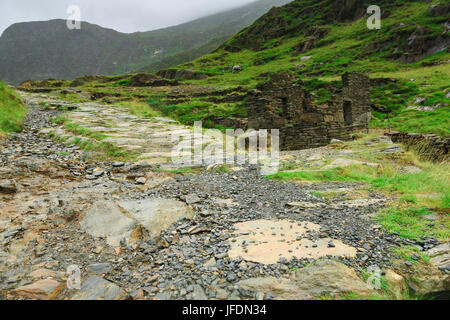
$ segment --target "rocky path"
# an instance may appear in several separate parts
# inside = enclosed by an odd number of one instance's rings
[[[67,144],[76,144],[80,145],[84,142],[98,143],[91,136],[101,137],[101,142],[113,145],[130,154],[136,155],[136,160],[143,160],[149,164],[169,168],[174,168],[171,164],[172,150],[178,141],[177,137],[192,133],[191,128],[177,124],[175,120],[159,117],[145,119],[131,114],[127,108],[107,105],[101,105],[93,102],[81,103],[68,103],[51,96],[45,96],[29,93],[23,93],[24,98],[30,104],[44,103],[51,108],[56,107],[70,109],[63,115],[71,123],[76,124],[78,132],[85,129],[88,134],[83,136],[77,132],[69,131],[64,125],[56,126],[45,126],[40,130],[40,134],[50,134],[61,139]],[[214,138],[204,134],[202,143],[214,143]]]
[[[0,299],[272,299],[285,298],[310,299],[320,296],[355,292],[362,295],[373,294],[361,277],[361,270],[376,266],[396,281],[401,277],[393,272],[391,249],[406,244],[431,248],[438,244],[432,239],[417,244],[384,232],[372,219],[388,199],[372,193],[363,198],[340,198],[327,199],[313,195],[318,191],[331,191],[350,195],[362,187],[353,183],[296,184],[275,182],[262,177],[259,166],[236,167],[225,173],[210,171],[188,176],[175,175],[154,170],[157,161],[130,163],[84,162],[84,153],[79,147],[58,143],[39,133],[44,129],[56,130],[57,126],[49,121],[49,117],[58,115],[59,111],[48,110],[37,103],[48,98],[28,96],[30,112],[23,131],[0,143]],[[187,130],[179,125],[160,122],[144,122],[122,110],[86,104],[70,114],[71,120],[103,133],[123,148],[138,148],[142,154],[151,153],[150,159],[167,158],[160,153],[169,130]],[[67,289],[68,266],[79,267],[82,281],[81,289]],[[304,152],[314,154],[317,150]]]

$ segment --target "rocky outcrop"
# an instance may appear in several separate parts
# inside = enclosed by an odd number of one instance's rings
[[[154,87],[169,86],[173,86],[178,85],[178,81],[170,81],[151,74],[140,73],[135,75],[131,77],[130,82],[130,86],[139,87]]]
[[[415,133],[395,132],[385,134],[391,138],[393,142],[403,143],[407,148],[411,148],[415,150],[423,159],[438,162],[447,161],[449,157],[450,143],[450,138],[443,138],[438,136],[434,134],[429,134],[427,135]]]
[[[367,8],[363,0],[312,0],[307,1],[292,1],[288,4],[282,7],[277,7],[273,8],[260,18],[251,26],[245,29],[231,40],[224,44],[223,48],[230,52],[237,52],[244,48],[260,51],[266,42],[277,38],[298,36],[300,33],[305,35],[306,40],[298,45],[296,49],[300,52],[307,50],[314,44],[314,42],[324,36],[317,26],[336,23],[353,21],[364,16]],[[298,19],[298,17],[303,17],[303,19]]]
[[[115,284],[109,281],[103,279],[99,277],[89,277],[83,284],[80,289],[70,300],[124,300],[128,298],[128,294]]]
[[[450,37],[448,31],[442,33],[438,35],[434,35],[431,29],[427,27],[418,26],[415,30],[407,39],[403,47],[403,52],[399,59],[404,63],[411,63],[447,49],[450,43]]]
[[[431,5],[427,11],[428,13],[429,14],[434,17],[441,16],[445,16],[449,14],[450,12],[450,4],[448,3],[442,3],[444,4],[439,3],[437,4]]]
[[[423,264],[420,268],[420,272],[416,272],[414,276],[410,279],[409,284],[410,291],[416,296],[429,297],[438,297],[442,298],[443,296],[448,298],[450,294],[450,275],[443,272],[439,270],[435,267],[431,265],[423,266]]]
[[[321,28],[318,27],[316,28],[309,29],[306,35],[306,39],[302,40],[298,45],[294,47],[296,54],[304,53],[312,49],[314,45],[315,44],[321,39],[322,39],[327,36],[330,30],[331,29]]]
[[[366,283],[358,277],[355,271],[338,262],[327,260],[319,260],[312,265],[301,269],[294,272],[290,279],[269,277],[265,278],[253,278],[241,281],[237,284],[242,289],[256,292],[259,297],[270,298],[276,300],[307,300],[325,296],[332,297],[352,293],[362,296],[368,296],[375,293],[373,290],[369,289]]]

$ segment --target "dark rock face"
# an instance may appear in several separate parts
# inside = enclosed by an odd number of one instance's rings
[[[355,131],[367,128],[370,117],[370,81],[368,77],[357,73],[347,73],[342,77],[343,83],[343,89],[335,94],[330,103],[318,106],[314,105],[310,93],[301,87],[301,83],[296,83],[294,77],[285,73],[280,73],[273,76],[270,81],[257,88],[247,99],[249,120],[248,127],[256,130],[263,129],[280,129],[280,148],[284,150],[291,150],[318,147],[328,144],[332,139],[349,140],[351,134]]]
[[[246,118],[237,118],[217,117],[212,117],[210,120],[215,124],[225,126],[223,127],[229,128],[233,128],[247,130],[248,126],[248,119]]]
[[[442,138],[436,135],[432,134],[425,135],[416,133],[397,132],[393,132],[387,134],[393,142],[397,142],[402,143],[409,148],[414,148],[417,153],[426,160],[434,161],[439,162],[444,161],[449,159],[450,142],[450,138]]]
[[[365,10],[364,1],[362,0],[341,0],[336,6],[339,8],[341,8],[338,14],[335,18],[337,21],[341,21],[345,22],[348,21],[352,21],[361,17],[365,14]]]
[[[447,32],[444,33],[437,36],[431,36],[431,31],[426,28],[418,26],[414,32],[409,36],[404,45],[403,52],[404,52],[399,58],[401,62],[406,63],[411,63],[439,52],[443,51],[447,49],[450,43],[450,37]]]
[[[169,70],[162,70],[156,73],[159,76],[163,78],[170,79],[176,79],[195,80],[199,80],[207,78],[213,74],[208,74],[196,72],[189,69],[183,70],[171,69],[167,69]]]
[[[292,1],[288,4],[282,7],[274,7],[252,25],[239,34],[230,41],[223,45],[224,49],[230,52],[238,52],[244,47],[258,52],[266,41],[280,37],[296,35],[302,30],[307,38],[304,43],[300,43],[297,47],[297,51],[304,52],[319,38],[325,36],[316,33],[319,28],[317,26],[339,22],[347,22],[356,20],[364,16],[367,8],[363,0],[304,0],[300,1]],[[295,17],[305,17],[305,19],[286,19],[286,16]],[[312,17],[320,17],[319,21],[308,19]]]

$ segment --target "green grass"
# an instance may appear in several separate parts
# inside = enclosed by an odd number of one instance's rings
[[[84,136],[92,138],[98,141],[101,141],[107,138],[107,135],[97,132],[91,130],[83,127],[75,123],[71,122],[67,122],[66,124],[65,122],[65,129],[75,134]]]
[[[87,128],[82,127],[79,125],[70,121],[66,116],[62,115],[49,119],[54,123],[59,124],[64,124],[64,128],[68,131],[81,136],[88,137],[94,139],[98,141],[101,141],[107,138],[107,135],[97,132],[91,130]]]
[[[371,92],[371,102],[378,106],[381,106],[391,112],[391,115],[396,115],[403,109],[407,106],[408,102],[412,100],[419,92],[418,86],[413,82],[403,80],[399,80],[398,82],[394,83],[390,83],[386,85],[379,87],[373,88]],[[384,119],[387,116],[384,114],[373,113],[374,115],[380,117],[381,115]]]
[[[22,125],[26,115],[27,110],[22,101],[20,97],[10,88],[2,82],[0,82],[0,136],[6,133],[11,132],[18,132],[22,130]]]
[[[80,136],[91,138],[91,140],[81,142],[81,138],[77,136],[74,142],[75,145],[79,145],[81,149],[89,153],[89,158],[99,160],[109,159],[128,161],[134,159],[137,155],[123,151],[113,143],[101,141],[107,138],[107,135],[90,130],[70,121],[66,116],[61,115],[49,120],[57,124],[63,124],[66,130]]]
[[[147,102],[151,109],[156,110],[164,116],[169,117],[187,125],[193,125],[195,121],[200,121],[205,120],[203,126],[206,128],[210,128],[215,127],[213,123],[210,119],[212,117],[235,117],[233,116],[243,117],[247,116],[245,103],[244,101],[236,103],[213,103],[197,97],[191,98],[189,102],[177,104],[170,104],[163,100],[161,96],[154,96],[147,101]],[[225,129],[220,126],[217,126],[218,129]]]
[[[79,144],[81,148],[85,151],[90,152],[90,157],[94,159],[111,159],[125,161],[129,161],[136,157],[134,155],[123,151],[115,145],[111,143],[108,143],[99,141],[97,142],[87,141]]]
[[[433,212],[426,208],[418,207],[408,207],[404,208],[398,207],[392,207],[382,211],[377,218],[378,222],[389,232],[396,232],[400,237],[416,240],[426,237],[431,237],[443,240],[448,240],[450,237],[450,217],[447,215],[437,222],[431,222],[422,218],[426,215],[432,214]]]
[[[426,134],[436,134],[447,137],[450,136],[450,107],[443,107],[433,111],[405,110],[389,120],[385,119],[382,120],[378,119],[373,119],[371,122],[371,127],[376,128],[387,128],[389,121],[393,130],[405,132],[412,132]]]
[[[153,109],[150,104],[145,103],[136,101],[125,101],[127,102],[122,102],[117,105],[127,108],[128,109],[129,109],[132,114],[143,118],[152,118],[161,116],[161,113],[158,111]]]
[[[363,165],[354,165],[343,168],[335,168],[326,170],[312,171],[303,171],[285,172],[281,171],[267,178],[283,181],[303,181],[314,182],[337,181],[343,181],[358,182],[367,184],[370,190],[380,190],[392,193],[398,193],[404,196],[403,200],[414,198],[414,195],[432,193],[436,192],[442,194],[438,207],[443,208],[448,208],[450,189],[449,179],[450,171],[450,166],[447,164],[438,165],[429,163],[424,165],[423,171],[419,173],[403,173],[394,169],[388,165],[383,165],[378,168],[375,168]]]
[[[78,103],[89,102],[90,100],[76,93],[64,93],[58,92],[56,95],[57,98],[61,100],[68,101],[75,103]]]

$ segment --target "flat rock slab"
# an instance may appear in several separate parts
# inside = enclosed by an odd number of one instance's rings
[[[88,210],[81,223],[81,227],[88,233],[93,236],[106,238],[107,243],[113,247],[117,247],[121,245],[121,240],[125,239],[127,243],[134,243],[140,240],[145,236],[156,237],[165,229],[177,221],[182,218],[193,218],[194,214],[192,210],[183,202],[167,199],[154,199],[150,199],[135,201],[123,201],[119,202],[109,201],[99,201],[93,204]],[[143,228],[146,232],[142,232]]]
[[[29,285],[23,286],[16,289],[11,293],[15,296],[24,298],[28,299],[41,300],[49,300],[56,299],[59,293],[66,288],[66,284],[57,281],[52,279],[42,279],[44,280],[39,280]]]
[[[307,231],[318,232],[322,226],[308,222],[294,223],[287,220],[255,220],[236,224],[234,233],[235,237],[230,239],[229,242],[231,247],[228,253],[230,258],[241,258],[248,261],[265,264],[276,264],[280,258],[285,258],[288,260],[294,257],[301,258],[311,258],[316,259],[327,256],[340,256],[355,257],[357,252],[356,248],[351,247],[338,240],[324,238],[314,241],[307,239]],[[334,246],[328,246],[331,241]]]
[[[70,300],[124,300],[128,298],[128,295],[120,287],[113,283],[105,280],[99,277],[90,277],[82,284],[81,288]]]
[[[400,146],[396,145],[392,145],[392,146],[385,148],[379,151],[379,153],[389,154],[404,153],[404,151]]]
[[[136,221],[130,217],[125,216],[115,202],[111,201],[98,201],[89,208],[85,216],[81,222],[82,229],[92,236],[106,238],[107,243],[112,246],[118,247],[122,238],[124,238],[131,242],[138,240],[137,230],[138,228]]]
[[[194,212],[184,203],[179,201],[167,199],[145,199],[147,200],[131,201],[126,201],[118,203],[122,210],[124,210],[134,219],[150,233],[150,236],[155,237],[159,235],[164,230],[177,221],[182,218],[194,218]]]
[[[448,242],[447,242],[431,249],[426,252],[427,255],[431,257],[430,262],[441,271],[445,271],[449,272],[450,270],[450,243]]]

